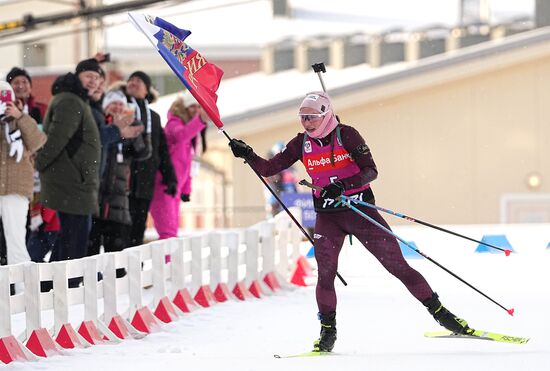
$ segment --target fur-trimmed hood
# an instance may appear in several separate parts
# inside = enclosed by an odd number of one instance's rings
[[[67,73],[67,74],[59,76],[52,85],[51,91],[52,95],[56,95],[63,92],[70,92],[78,96],[85,101],[88,101],[88,90],[83,87],[81,82],[77,75],[71,73]]]
[[[179,93],[176,98],[170,107],[169,112],[170,113],[175,116],[179,118],[185,123],[189,122],[191,118],[191,116],[185,104],[183,96]]]

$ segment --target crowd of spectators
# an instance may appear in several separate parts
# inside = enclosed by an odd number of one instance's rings
[[[178,232],[180,202],[190,201],[190,172],[192,159],[205,149],[204,132],[207,120],[200,107],[191,95],[178,98],[170,110],[166,130],[161,126],[161,117],[149,107],[158,98],[150,77],[144,71],[135,71],[124,81],[109,83],[105,70],[108,59],[104,54],[77,63],[74,71],[58,77],[51,87],[52,98],[47,105],[32,94],[32,78],[25,69],[13,67],[0,84],[0,254],[3,264],[15,264],[31,260],[39,263],[80,258],[105,252],[120,251],[128,247],[142,244],[150,207],[160,238],[176,237]],[[68,283],[71,288],[80,285],[81,278],[71,278]],[[51,290],[51,282],[43,282],[42,291]],[[119,269],[116,276],[122,277],[126,271]]]

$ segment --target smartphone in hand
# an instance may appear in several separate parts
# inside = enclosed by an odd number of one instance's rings
[[[9,90],[4,90],[0,91],[0,115],[4,115],[7,107],[7,102],[11,102],[13,101],[12,92]]]

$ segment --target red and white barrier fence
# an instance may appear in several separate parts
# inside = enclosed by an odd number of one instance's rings
[[[282,288],[287,288],[291,270],[298,258],[302,235],[286,214],[279,214],[274,220],[261,222],[247,229],[220,230],[179,238],[156,241],[115,253],[108,253],[74,260],[50,263],[27,263],[0,267],[0,360],[5,363],[37,359],[63,353],[68,349],[106,343],[117,343],[129,338],[141,338],[152,332],[162,330],[162,324],[175,320],[184,313],[229,300],[245,300],[253,297],[260,298]],[[83,276],[83,285],[75,288],[68,288],[68,279]],[[48,292],[41,292],[41,281],[53,281],[53,289]],[[24,327],[20,318],[17,326],[12,326],[13,318],[25,314]],[[51,328],[45,329],[42,318],[49,316]],[[15,284],[18,293],[10,296],[10,284]],[[123,278],[116,278],[117,269],[127,272]],[[293,207],[292,211],[299,220],[300,210]]]

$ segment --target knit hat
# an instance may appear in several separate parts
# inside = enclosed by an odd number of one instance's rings
[[[104,72],[102,70],[98,61],[94,58],[90,58],[79,62],[76,67],[75,72],[76,76],[82,72],[89,71],[93,71],[98,73],[99,74],[104,76]]]
[[[104,111],[109,105],[110,104],[114,102],[121,102],[126,105],[127,103],[127,99],[124,93],[120,90],[111,90],[113,91],[108,91],[103,98],[102,107]]]
[[[32,85],[32,80],[30,76],[26,70],[17,67],[13,67],[9,72],[6,77],[6,81],[11,84],[12,80],[19,76],[23,76],[27,78],[30,84],[31,83]]]
[[[193,105],[199,105],[198,101],[195,98],[188,90],[187,90],[182,93],[184,107],[187,108]]]
[[[318,91],[308,93],[300,105],[300,109],[303,108],[308,107],[316,110],[317,112],[322,113],[326,112],[328,110],[332,110],[332,106],[330,98],[327,93]]]
[[[147,91],[145,98],[149,103],[154,103],[157,99],[159,94],[152,85],[152,81],[149,75],[142,71],[135,71],[129,76],[128,80],[134,77],[136,77],[143,81],[146,87]]]

